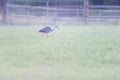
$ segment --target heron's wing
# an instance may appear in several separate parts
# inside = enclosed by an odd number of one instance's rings
[[[48,32],[52,29],[49,27],[45,27],[43,28],[38,32]]]
[[[51,28],[49,27],[46,27],[42,28],[42,30],[51,30]]]

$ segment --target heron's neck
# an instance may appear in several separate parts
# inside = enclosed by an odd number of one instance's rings
[[[56,27],[55,26],[52,30],[54,31]]]

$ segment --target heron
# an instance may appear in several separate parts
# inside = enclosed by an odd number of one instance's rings
[[[53,28],[52,28],[48,26],[44,27],[43,28],[39,30],[39,32],[47,34],[47,38],[48,37],[48,33],[50,33],[54,31],[55,29],[56,31],[56,27],[59,31],[61,29],[57,26],[56,26]]]

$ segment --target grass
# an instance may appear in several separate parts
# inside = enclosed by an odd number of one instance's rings
[[[120,78],[119,74],[120,72],[119,68],[120,66],[120,35],[120,28],[119,26],[105,25],[91,25],[87,26],[83,25],[60,25],[61,29],[60,31],[56,31],[50,34],[48,39],[45,35],[38,33],[38,30],[43,26],[19,26],[5,25],[1,25],[0,30],[0,80],[119,80]]]

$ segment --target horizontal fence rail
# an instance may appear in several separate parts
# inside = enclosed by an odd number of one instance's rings
[[[109,5],[111,6],[105,5],[107,6],[101,5],[102,6],[98,5],[94,6],[96,5],[90,5],[89,8],[103,8],[103,9],[107,8],[111,9],[109,8],[113,9],[117,9],[115,8],[120,9],[120,6],[115,6]]]
[[[6,6],[6,10],[7,14],[6,19],[8,22],[9,23],[13,23],[17,20],[15,19],[23,18],[21,17],[26,18],[22,21],[27,21],[28,24],[33,22],[35,21],[35,18],[42,22],[46,20],[47,19],[49,19],[49,21],[57,22],[55,20],[63,19],[66,20],[64,19],[71,20],[76,19],[77,21],[82,20],[84,21],[84,17],[85,11],[83,10],[85,10],[83,6],[55,6],[57,5],[51,6],[46,2],[46,6],[39,6],[25,5],[11,4],[7,4]],[[119,20],[120,18],[120,6],[97,6],[92,5],[88,6],[88,17],[85,17],[89,19],[88,20],[100,19],[104,20],[105,19],[114,19]],[[34,21],[33,20],[34,17]]]
[[[103,6],[97,6],[99,5],[95,6],[92,5],[88,7],[89,9],[89,17],[87,18],[94,19],[120,19],[120,6],[105,6],[101,5]]]

